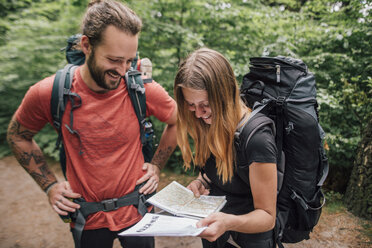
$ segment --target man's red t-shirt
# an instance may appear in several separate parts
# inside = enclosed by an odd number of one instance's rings
[[[142,170],[144,160],[142,153],[142,146],[139,136],[139,124],[124,81],[123,80],[118,88],[103,94],[96,93],[89,89],[83,81],[80,74],[80,67],[75,73],[71,91],[77,93],[81,98],[82,102],[81,106],[73,111],[73,127],[70,126],[70,119],[71,101],[69,101],[63,117],[62,124],[63,141],[66,153],[66,175],[73,191],[81,194],[84,199],[89,202],[97,202],[107,199],[118,198],[133,191],[137,180],[147,172]],[[31,130],[38,131],[43,128],[47,122],[52,123],[50,107],[51,95],[54,75],[37,83],[30,88],[16,113],[16,118],[20,124]],[[99,212],[88,217],[85,229],[108,228],[113,231],[119,230],[138,222],[141,218],[135,206],[127,206],[111,212]],[[163,123],[169,119],[176,106],[175,102],[157,82],[145,83],[147,116],[153,115]],[[79,134],[70,134],[65,125],[76,131]]]

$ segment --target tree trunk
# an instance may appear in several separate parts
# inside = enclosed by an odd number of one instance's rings
[[[345,202],[348,209],[354,214],[361,217],[372,220],[372,115],[367,126],[363,133],[362,139],[360,144],[358,148],[358,152],[356,158],[351,176],[349,182],[345,195]]]

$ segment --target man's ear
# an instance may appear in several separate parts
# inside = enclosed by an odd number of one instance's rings
[[[92,49],[92,47],[89,41],[89,39],[86,35],[82,35],[81,40],[81,48],[83,52],[86,56],[90,54]]]

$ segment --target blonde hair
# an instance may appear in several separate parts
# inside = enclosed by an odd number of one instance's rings
[[[203,167],[211,154],[215,155],[217,172],[222,179],[223,183],[231,180],[234,170],[235,153],[234,146],[234,134],[237,126],[242,116],[242,109],[248,111],[240,97],[238,85],[233,71],[228,61],[223,55],[216,51],[206,48],[202,48],[195,51],[186,58],[181,64],[175,78],[174,89],[174,93],[178,108],[177,121],[177,141],[182,153],[185,168],[189,169],[192,163],[197,166]],[[194,113],[189,110],[182,92],[182,88],[188,88],[207,91],[209,104],[212,112],[212,121],[211,125],[206,124],[203,120],[196,118]],[[196,153],[192,153],[188,134],[193,139],[195,152]]]

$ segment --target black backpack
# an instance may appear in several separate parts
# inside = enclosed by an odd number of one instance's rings
[[[53,120],[53,125],[58,132],[58,138],[56,144],[56,149],[60,148],[60,163],[64,174],[66,177],[66,159],[65,152],[62,140],[62,129],[61,125],[63,116],[67,102],[70,101],[72,105],[70,113],[70,125],[64,125],[72,134],[80,135],[73,129],[73,110],[79,107],[83,104],[79,95],[70,91],[72,81],[75,69],[85,62],[85,54],[78,48],[82,34],[77,34],[67,38],[67,46],[60,50],[65,50],[67,60],[68,64],[62,69],[57,71],[53,84],[51,100],[51,112]],[[140,127],[140,137],[142,145],[142,151],[145,162],[151,162],[153,155],[153,143],[154,133],[151,121],[146,118],[146,100],[144,83],[151,83],[153,79],[149,78],[143,80],[141,77],[141,72],[138,71],[138,53],[137,56],[132,63],[131,68],[125,75],[125,80],[131,101],[134,107]]]
[[[255,57],[250,59],[250,72],[245,75],[240,89],[242,98],[246,103],[253,110],[247,123],[237,131],[236,137],[239,150],[242,145],[246,146],[250,138],[258,127],[265,125],[270,125],[274,133],[278,152],[278,189],[276,225],[274,229],[276,241],[279,247],[283,247],[282,243],[295,243],[309,238],[310,233],[318,222],[325,199],[321,189],[328,173],[328,161],[323,146],[324,132],[319,124],[317,108],[315,81],[314,75],[308,71],[307,67],[301,60],[280,56],[276,57]],[[240,156],[237,161],[237,173],[245,182],[249,182],[244,176],[242,164],[245,159]]]

